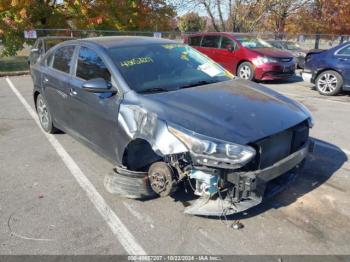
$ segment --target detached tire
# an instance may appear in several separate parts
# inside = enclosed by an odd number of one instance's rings
[[[316,88],[321,95],[329,96],[333,96],[338,94],[341,90],[343,85],[343,79],[341,75],[337,72],[332,70],[327,70],[318,75],[315,82]]]
[[[242,79],[249,80],[253,80],[254,78],[254,69],[253,65],[249,62],[242,62],[244,63],[240,64],[237,70],[237,76]]]
[[[46,132],[52,134],[56,132],[57,132],[57,130],[53,125],[52,116],[49,108],[46,101],[42,95],[40,94],[39,94],[36,99],[36,109],[39,119],[41,126],[44,130]]]

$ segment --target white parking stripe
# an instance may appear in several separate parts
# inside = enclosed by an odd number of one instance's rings
[[[125,249],[128,254],[137,255],[146,255],[145,251],[136,240],[135,238],[106,202],[93,185],[84,174],[76,163],[54,136],[48,134],[42,129],[36,114],[35,112],[20,93],[9,78],[6,76],[6,80],[12,90],[39,127],[54,148],[78,183],[85,192],[103,218],[107,223],[118,240]]]

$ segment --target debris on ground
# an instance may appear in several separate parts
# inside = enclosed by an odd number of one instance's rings
[[[235,220],[231,226],[232,228],[238,230],[243,228],[245,226],[238,220],[236,220],[236,222]]]

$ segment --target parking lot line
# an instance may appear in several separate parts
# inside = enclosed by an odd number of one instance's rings
[[[6,77],[6,81],[11,89],[23,105],[43,133],[54,148],[68,169],[74,177],[80,186],[86,193],[88,197],[103,218],[109,226],[116,237],[128,254],[137,255],[145,255],[146,253],[139,243],[115,213],[108,205],[93,185],[88,179],[73,159],[55,137],[55,136],[45,133],[40,124],[35,112],[8,77]]]

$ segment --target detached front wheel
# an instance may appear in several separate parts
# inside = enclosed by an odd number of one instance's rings
[[[48,106],[45,99],[44,98],[40,93],[37,97],[36,102],[36,108],[39,119],[41,126],[46,132],[52,134],[53,132],[54,134],[56,130],[54,126],[53,127],[52,117]]]
[[[242,79],[249,80],[253,80],[254,76],[254,70],[253,65],[249,62],[242,62],[244,63],[240,64],[237,70],[237,76]]]
[[[317,77],[315,82],[318,92],[323,95],[330,96],[337,95],[341,90],[343,83],[343,79],[341,75],[338,72],[330,70],[326,70],[328,71],[323,72]]]

